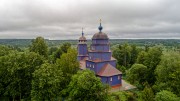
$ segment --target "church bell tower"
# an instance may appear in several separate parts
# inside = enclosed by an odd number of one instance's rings
[[[79,39],[79,42],[77,47],[78,53],[77,61],[78,60],[79,61],[84,60],[87,56],[88,58],[88,53],[87,42],[86,44],[87,41],[84,35],[83,28],[82,29],[82,35]]]

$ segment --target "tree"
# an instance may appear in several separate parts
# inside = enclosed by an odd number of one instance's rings
[[[15,51],[10,48],[6,46],[0,45],[0,57],[8,54],[12,52],[13,51]]]
[[[67,42],[66,43],[62,43],[64,44],[60,47],[63,53],[67,53],[68,49],[71,47],[71,44]]]
[[[162,56],[162,59],[160,63],[157,67],[155,71],[157,82],[156,80],[156,85],[154,86],[156,90],[157,91],[164,90],[168,90],[173,92],[178,95],[180,95],[180,57],[179,53],[172,52],[174,53],[167,53]]]
[[[152,47],[148,50],[147,55],[145,58],[145,60],[143,64],[147,66],[147,68],[148,66],[150,70],[155,70],[156,66],[158,65],[161,60],[162,51],[161,48],[157,47]]]
[[[142,51],[138,54],[137,58],[136,63],[140,64],[144,64],[144,62],[147,56],[147,52],[143,51]]]
[[[56,47],[50,47],[48,51],[48,55],[51,55],[59,49]]]
[[[68,49],[72,48],[71,47],[71,44],[69,43],[63,43],[62,47],[61,45],[60,48],[57,49],[53,54],[53,62],[57,61],[55,60],[58,59],[59,59],[63,53],[67,53]]]
[[[60,59],[59,60],[58,58],[56,63],[59,69],[60,67],[63,73],[63,76],[66,77],[67,83],[68,84],[73,74],[76,74],[79,69],[79,62],[77,60],[77,51],[74,49],[70,49],[66,52],[68,53],[63,53]]]
[[[130,46],[126,43],[122,45],[119,45],[118,49],[116,49],[113,51],[113,55],[117,60],[119,65],[122,65],[126,67],[129,65],[131,58],[131,52],[130,54],[131,50],[131,46]]]
[[[47,57],[48,51],[48,47],[43,37],[38,37],[34,40],[32,40],[32,45],[31,45],[29,50],[32,52],[38,53],[39,54],[45,57]]]
[[[133,65],[136,61],[139,51],[139,49],[135,46],[137,45],[131,45],[131,50],[130,54],[131,52],[131,57],[130,64]]]
[[[147,66],[148,70],[147,74],[147,78],[146,79],[150,85],[153,85],[154,84],[156,80],[154,72],[157,66],[161,60],[162,51],[161,48],[157,47],[153,47],[149,48],[147,52],[144,51],[140,52],[137,59],[137,63],[143,64],[143,65]]]
[[[30,95],[31,86],[32,74],[38,66],[40,66],[43,62],[43,58],[38,54],[32,52],[28,53],[22,52],[24,53],[18,52],[13,52],[9,54],[4,56],[0,57],[0,74],[1,80],[0,78],[0,83],[3,88],[1,91],[1,95],[7,96],[14,99],[16,98],[21,99],[28,98]]]
[[[144,89],[141,93],[139,99],[139,101],[154,101],[154,93],[152,89],[149,85],[146,85],[146,87]]]
[[[57,62],[55,61],[60,58],[63,53],[61,49],[62,48],[58,48],[53,54],[52,57],[53,55],[53,62]]]
[[[136,101],[135,96],[132,92],[126,91],[120,91],[118,92],[113,92],[111,95],[110,93],[111,99],[110,101]]]
[[[69,96],[67,97],[71,100],[76,101],[104,101],[108,100],[108,95],[107,86],[103,85],[100,79],[96,77],[93,71],[88,70],[84,70],[82,71],[78,71],[78,73],[73,76],[71,81],[68,87]]]
[[[171,92],[166,90],[161,90],[163,91],[158,92],[155,97],[155,101],[180,101],[180,98],[178,97],[176,96],[178,95],[176,95]]]
[[[47,63],[44,64],[38,69],[33,73],[32,87],[31,94],[31,100],[36,101],[45,101],[43,100],[53,101],[59,97],[60,97],[61,93],[60,93],[62,89],[63,89],[61,85],[62,85],[62,82],[64,79],[62,71],[55,65]]]
[[[135,65],[131,65],[133,66],[128,70],[127,71],[126,75],[127,73],[127,79],[130,83],[135,84],[138,86],[142,86],[144,82],[146,82],[147,67],[142,64],[133,64]]]

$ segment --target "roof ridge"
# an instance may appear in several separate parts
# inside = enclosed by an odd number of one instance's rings
[[[116,68],[111,65],[110,63],[106,63],[97,74],[97,75],[102,76],[111,76],[115,75],[122,74],[121,71],[120,71]]]

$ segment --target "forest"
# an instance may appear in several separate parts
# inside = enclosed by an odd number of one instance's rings
[[[35,39],[0,39],[0,101],[180,101],[180,50],[179,43],[180,45],[180,40],[152,39],[147,39],[135,40],[124,39],[110,40],[111,45],[111,49],[113,53],[113,57],[117,58],[117,67],[123,74],[123,80],[124,80],[133,85],[136,86],[136,89],[126,91],[110,92],[110,88],[107,84],[102,84],[100,79],[95,76],[94,72],[87,70],[79,71],[79,64],[77,60],[77,51],[76,46],[78,42],[77,40],[47,40],[42,37],[38,37]],[[88,41],[88,45],[91,43]]]

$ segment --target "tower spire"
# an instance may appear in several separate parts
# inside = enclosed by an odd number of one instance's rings
[[[82,29],[82,36],[84,36],[83,30],[83,26]]]
[[[99,31],[100,33],[103,28],[101,25],[101,18],[100,20],[100,26],[98,27]]]

